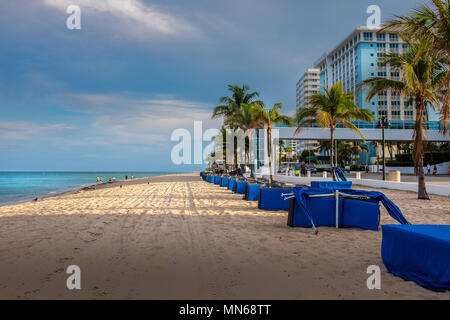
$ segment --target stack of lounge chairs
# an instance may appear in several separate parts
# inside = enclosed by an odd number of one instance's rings
[[[418,284],[429,289],[437,291],[450,290],[450,225],[411,225],[406,219],[399,208],[382,193],[372,191],[352,190],[352,183],[346,180],[340,171],[341,181],[334,182],[324,181],[311,182],[311,187],[303,186],[291,186],[280,184],[267,185],[264,181],[249,179],[239,176],[216,175],[204,172],[200,174],[203,180],[230,190],[237,194],[242,194],[244,199],[248,201],[258,201],[258,208],[265,210],[284,210],[288,211],[287,225],[291,227],[298,227],[311,228],[314,234],[318,233],[317,227],[322,226],[340,228],[358,228],[364,230],[378,231],[380,226],[380,205],[382,204],[390,216],[400,224],[396,225],[382,225],[382,232],[383,236],[381,254],[384,263],[389,272],[406,280],[414,281]]]

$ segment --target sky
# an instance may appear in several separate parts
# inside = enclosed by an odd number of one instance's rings
[[[171,134],[176,129],[183,128],[193,132],[194,121],[202,121],[204,129],[221,127],[221,120],[211,120],[211,112],[221,96],[228,95],[227,84],[247,85],[269,106],[282,101],[284,113],[291,115],[295,113],[295,86],[304,71],[312,66],[317,58],[337,45],[357,27],[366,24],[368,5],[379,5],[383,21],[407,12],[423,2],[414,0],[317,0],[313,1],[293,0],[174,0],[170,1],[126,0],[15,0],[0,2],[0,171],[192,171],[203,167],[192,165],[175,165],[171,160],[171,150],[178,142],[171,141]],[[68,5],[78,5],[81,9],[81,30],[69,30],[66,26]]]

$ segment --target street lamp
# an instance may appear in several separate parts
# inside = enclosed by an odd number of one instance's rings
[[[386,178],[386,174],[385,170],[386,166],[385,149],[385,133],[384,129],[390,127],[391,124],[390,124],[386,115],[382,115],[376,127],[382,129],[382,147],[383,167],[383,179],[385,182]]]

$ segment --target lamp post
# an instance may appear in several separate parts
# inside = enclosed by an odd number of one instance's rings
[[[383,167],[383,179],[385,182],[386,178],[386,173],[385,169],[386,167],[385,148],[385,133],[384,129],[389,127],[391,125],[390,124],[386,115],[382,115],[378,123],[377,128],[381,128],[382,130],[382,147]]]

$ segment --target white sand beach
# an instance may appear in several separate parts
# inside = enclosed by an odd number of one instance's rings
[[[286,225],[287,212],[259,211],[256,202],[243,201],[242,197],[220,187],[206,183],[196,173],[155,177],[119,186],[86,190],[16,205],[0,207],[0,299],[315,299],[450,299],[450,293],[435,293],[387,273],[381,259],[381,232],[350,229],[319,228],[319,234],[314,236],[310,229],[290,228]],[[381,190],[400,207],[407,219],[416,224],[450,224],[450,201],[447,197],[431,196],[432,201],[418,201],[415,193],[387,190]],[[81,290],[67,290],[65,269],[70,265],[78,265],[81,269]],[[379,265],[382,271],[381,290],[368,290],[366,286],[367,268],[371,265]],[[382,208],[382,224],[397,223]]]

